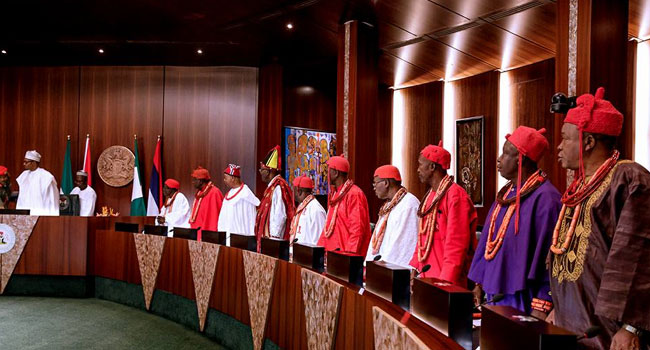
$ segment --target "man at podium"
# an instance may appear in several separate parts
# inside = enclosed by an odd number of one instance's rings
[[[85,216],[87,217],[94,216],[95,205],[97,197],[96,193],[92,187],[88,186],[88,174],[84,171],[77,171],[75,178],[74,183],[76,187],[71,191],[71,194],[79,196],[80,206],[80,216]]]
[[[39,167],[41,159],[41,155],[36,150],[31,150],[26,152],[23,163],[25,170],[16,180],[19,186],[19,193],[17,201],[16,209],[29,209],[31,215],[59,216],[59,192],[56,181],[53,175],[46,170]]]

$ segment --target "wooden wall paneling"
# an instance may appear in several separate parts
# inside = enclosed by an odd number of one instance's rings
[[[166,291],[173,294],[179,295],[191,300],[195,300],[195,289],[191,267],[191,262],[187,240],[176,238],[166,240],[159,269],[159,272],[155,288]]]
[[[243,255],[240,249],[221,246],[217,264],[217,270],[215,276],[212,296],[208,307],[213,308],[238,320],[246,325],[250,325],[250,318],[245,277],[243,263]]]
[[[119,188],[110,187],[99,178],[96,168],[98,158],[103,150],[114,145],[121,145],[133,150],[134,134],[138,134],[140,164],[143,170],[143,192],[146,196],[157,136],[163,134],[163,67],[112,67],[95,66],[81,68],[80,106],[79,131],[80,135],[90,134],[93,165],[93,186],[98,196],[96,208],[106,205],[118,210],[121,215],[128,215],[130,207],[132,184]],[[79,140],[79,157],[83,157],[85,137]]]
[[[86,266],[87,248],[87,226],[85,218],[65,216],[67,217],[40,217],[14,270],[15,274],[38,275],[86,276],[87,272]]]
[[[557,147],[562,140],[556,137],[555,129],[557,116],[549,112],[550,99],[555,92],[555,67],[554,60],[551,59],[507,72],[509,77],[510,85],[509,91],[511,99],[510,109],[514,128],[523,125],[539,129],[543,127],[548,130],[545,135],[549,142],[550,149],[539,163],[540,168],[544,170],[549,176],[550,181],[561,191],[565,188],[564,171],[557,162]],[[499,146],[504,140],[498,140]],[[499,149],[498,154],[503,150]]]
[[[455,119],[460,119],[478,116],[484,116],[484,153],[483,158],[484,207],[477,207],[479,224],[483,223],[491,204],[495,200],[497,182],[496,161],[498,156],[497,149],[499,86],[499,72],[493,71],[453,82],[454,96],[454,107]],[[450,166],[455,167],[455,163]]]
[[[271,148],[277,145],[281,145],[283,102],[283,69],[281,65],[276,63],[267,65],[261,67],[259,74],[259,107],[257,121],[257,133],[256,142],[257,156],[255,164],[255,170],[257,170],[259,162],[263,160],[266,155]],[[255,188],[250,188],[261,198],[266,187],[258,176],[256,176]]]
[[[283,126],[292,126],[334,132],[336,131],[336,96],[323,89],[305,85],[285,87],[284,91],[283,114]]]
[[[95,233],[95,258],[94,265],[95,275],[97,276],[119,280],[135,284],[141,284],[141,278],[133,234],[125,232],[118,232],[110,230],[97,230]],[[93,250],[93,247],[88,248]]]
[[[637,52],[637,42],[633,41],[628,41],[627,46],[627,59],[626,70],[627,74],[626,85],[626,104],[619,109],[624,116],[623,130],[618,140],[618,148],[621,152],[621,157],[624,159],[634,159],[635,129],[636,90],[636,82]]]
[[[280,260],[278,264],[271,300],[269,319],[266,330],[266,336],[281,348],[286,349],[303,349],[307,348],[306,320],[304,313],[304,308],[302,298],[302,280],[300,271],[302,267]]]
[[[26,150],[36,149],[42,156],[41,167],[51,172],[60,184],[61,180],[67,135],[71,135],[72,143],[72,166],[74,170],[80,164],[76,158],[78,131],[79,87],[79,67],[1,67],[0,72],[0,122],[7,130],[5,137],[0,138],[0,148],[2,152],[0,163],[8,168],[12,179],[12,189],[19,190],[15,180],[24,169],[22,164]]]
[[[427,190],[427,186],[419,181],[417,174],[418,160],[420,151],[429,144],[437,145],[442,138],[443,98],[444,82],[434,82],[400,90],[395,93],[402,93],[404,109],[403,113],[404,119],[403,151],[402,156],[405,169],[401,169],[404,186],[418,198],[422,198]]]

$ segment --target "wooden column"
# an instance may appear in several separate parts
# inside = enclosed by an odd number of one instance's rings
[[[257,125],[257,160],[255,164],[257,170],[260,161],[262,161],[270,149],[277,145],[282,145],[282,127],[283,95],[283,69],[281,65],[277,63],[261,66],[259,76],[258,118]],[[256,188],[251,188],[260,198],[262,195],[266,186],[261,180],[258,174],[256,177]]]
[[[369,199],[371,218],[375,217],[379,202],[375,197],[372,188],[372,176],[376,167],[390,161],[390,154],[379,154],[378,145],[390,141],[390,132],[386,133],[390,128],[390,121],[382,120],[390,117],[389,113],[377,113],[378,92],[377,63],[378,54],[377,37],[376,28],[356,20],[350,20],[339,27],[339,34],[337,96],[337,154],[344,154],[351,164],[350,178],[354,180],[361,188]]]
[[[556,90],[571,95],[580,95],[586,93],[594,93],[599,86],[605,87],[605,98],[613,103],[615,107],[625,115],[624,125],[633,123],[633,116],[628,111],[628,87],[627,57],[628,53],[628,16],[629,4],[627,0],[616,1],[600,0],[557,0],[557,29]],[[619,148],[624,158],[631,157],[633,149],[630,142],[619,142]],[[620,141],[633,137],[633,128],[625,127]],[[558,118],[559,127],[555,130],[559,137],[562,119]]]

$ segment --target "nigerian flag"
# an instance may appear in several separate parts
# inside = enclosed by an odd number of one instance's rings
[[[133,216],[146,216],[146,212],[145,203],[143,195],[141,178],[139,157],[138,154],[138,148],[137,137],[136,137],[134,146],[135,154],[134,173],[133,180],[133,184],[131,204],[130,215]]]
[[[70,194],[73,188],[73,182],[71,162],[71,145],[70,134],[67,137],[66,152],[65,150],[63,173],[62,173],[60,193],[64,194]]]

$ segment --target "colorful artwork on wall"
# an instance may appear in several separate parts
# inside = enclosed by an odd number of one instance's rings
[[[456,120],[456,149],[457,153],[456,162],[456,182],[464,188],[476,206],[483,206],[484,199],[483,194],[483,125],[484,120],[482,115],[478,117],[466,118]]]
[[[285,178],[291,185],[296,176],[305,175],[311,177],[315,184],[314,194],[319,195],[326,195],[328,187],[327,184],[327,170],[326,163],[330,157],[336,155],[336,134],[332,133],[315,130],[291,127],[284,127],[284,144]]]

